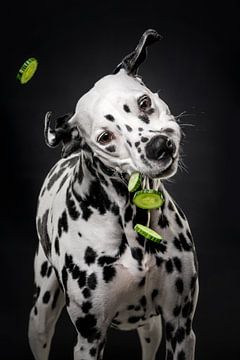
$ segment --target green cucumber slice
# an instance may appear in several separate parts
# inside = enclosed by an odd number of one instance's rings
[[[19,80],[21,84],[25,84],[26,83],[32,78],[36,71],[38,66],[38,61],[34,58],[29,58],[29,59],[25,61],[18,72],[17,76],[17,80]]]
[[[129,192],[133,192],[137,190],[139,187],[141,183],[141,174],[137,172],[133,173],[130,177],[128,184],[128,188]]]
[[[144,189],[146,190],[137,191],[134,195],[133,199],[133,203],[138,207],[144,209],[155,209],[161,207],[164,201],[164,199],[162,193],[155,190],[149,189]]]
[[[151,229],[145,226],[140,224],[136,224],[134,228],[135,231],[146,238],[146,239],[159,243],[162,239],[161,235],[158,234],[158,233]]]

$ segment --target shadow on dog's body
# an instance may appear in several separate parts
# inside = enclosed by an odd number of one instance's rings
[[[82,138],[81,149],[60,160],[47,176],[40,194],[37,218],[37,225],[40,242],[35,261],[35,302],[30,315],[29,331],[30,345],[36,360],[47,360],[56,322],[65,305],[78,334],[78,341],[74,351],[74,360],[102,359],[107,329],[111,326],[123,330],[137,329],[140,337],[144,360],[154,360],[162,335],[161,319],[164,319],[166,338],[166,358],[177,360],[194,360],[195,336],[191,328],[198,294],[197,267],[194,246],[186,217],[169,195],[160,181],[156,179],[158,173],[162,178],[170,176],[176,171],[177,166],[180,134],[178,126],[166,105],[137,79],[121,70],[117,74],[103,78],[78,103],[75,114],[68,123],[80,130]],[[127,185],[129,174],[134,171],[139,171],[149,179],[150,187],[162,192],[165,200],[162,208],[151,210],[150,227],[162,235],[164,240],[158,244],[145,239],[133,230],[136,223],[147,225],[148,213],[134,206]],[[130,97],[129,92],[137,99],[147,93],[152,103],[145,102],[144,109]],[[160,146],[162,151],[154,157]],[[106,137],[107,132],[114,135]],[[152,108],[146,110],[146,104]]]

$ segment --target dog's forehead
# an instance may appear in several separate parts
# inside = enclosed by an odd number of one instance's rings
[[[151,93],[151,91],[141,83],[138,79],[131,76],[127,75],[125,71],[121,70],[120,72],[114,75],[109,75],[105,76],[96,82],[94,86],[84,95],[79,99],[77,106],[76,111],[83,111],[90,112],[94,109],[96,112],[96,108],[103,102],[109,101],[111,102],[123,100],[137,95],[135,94]]]

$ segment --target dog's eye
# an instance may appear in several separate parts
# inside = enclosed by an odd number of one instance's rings
[[[97,143],[98,142],[103,145],[107,144],[112,140],[114,139],[114,136],[112,132],[106,130],[100,134],[97,139]]]
[[[140,110],[144,111],[148,110],[151,106],[151,100],[148,95],[145,95],[141,96],[138,100],[138,105],[140,109]]]

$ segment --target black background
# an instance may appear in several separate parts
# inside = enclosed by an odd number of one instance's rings
[[[4,92],[1,98],[1,191],[1,311],[0,358],[4,360],[32,359],[27,340],[28,315],[32,302],[33,278],[32,263],[37,240],[34,222],[38,192],[48,170],[59,157],[60,149],[50,150],[43,142],[43,122],[45,111],[52,110],[57,115],[73,111],[77,100],[101,77],[111,72],[126,54],[134,49],[143,31],[149,28],[157,29],[163,36],[163,40],[149,49],[149,57],[140,72],[146,85],[154,91],[160,89],[162,98],[166,101],[175,115],[185,111],[189,115],[182,118],[182,123],[192,123],[193,127],[185,126],[184,159],[188,172],[178,172],[173,181],[165,184],[188,217],[195,239],[200,266],[200,295],[194,325],[197,338],[196,360],[235,359],[240,356],[239,331],[239,215],[237,198],[239,190],[238,182],[239,110],[237,106],[237,89],[239,77],[237,2],[228,1],[223,5],[218,2],[150,1],[143,2],[125,1],[84,2],[69,0],[42,2],[26,1],[15,4],[9,1],[5,5],[1,21],[1,56],[2,60],[1,77]],[[136,334],[110,331],[104,359],[140,359],[140,347]],[[50,359],[71,359],[74,330],[65,313],[59,321]],[[39,60],[39,69],[31,81],[25,85],[18,84],[15,74],[24,61],[32,55]]]

